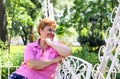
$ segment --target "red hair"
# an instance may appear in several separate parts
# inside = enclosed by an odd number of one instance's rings
[[[38,27],[38,32],[40,35],[40,31],[39,33],[40,29],[43,29],[47,26],[49,26],[53,28],[56,28],[56,21],[52,19],[48,18],[45,18],[41,20]]]

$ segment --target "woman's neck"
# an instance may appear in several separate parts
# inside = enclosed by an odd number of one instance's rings
[[[48,46],[45,41],[41,39],[40,41],[40,45],[42,49],[43,53],[47,48]]]

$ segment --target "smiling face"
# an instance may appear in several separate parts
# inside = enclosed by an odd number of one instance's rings
[[[43,29],[40,29],[40,35],[41,39],[51,38],[49,39],[53,40],[54,39],[55,33],[55,29],[49,26],[47,26]]]
[[[38,27],[38,32],[42,40],[43,39],[50,38],[52,41],[54,38],[55,34],[55,30],[56,24],[55,20],[48,18],[44,18],[46,19],[43,19],[40,23]]]

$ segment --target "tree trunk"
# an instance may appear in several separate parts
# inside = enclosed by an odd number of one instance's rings
[[[3,42],[7,41],[8,36],[7,31],[7,17],[5,7],[5,0],[0,0],[0,40],[4,41]]]
[[[34,36],[33,27],[31,25],[30,30],[30,42],[34,42]]]
[[[28,41],[27,36],[28,34],[27,33],[24,28],[22,29],[23,33],[21,36],[22,39],[25,46],[27,43],[27,39]]]

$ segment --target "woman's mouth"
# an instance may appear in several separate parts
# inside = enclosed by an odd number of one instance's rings
[[[52,41],[54,37],[54,34],[48,34],[47,37],[51,39]]]

